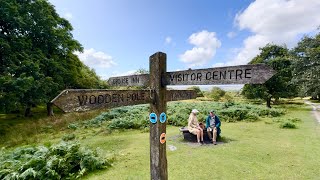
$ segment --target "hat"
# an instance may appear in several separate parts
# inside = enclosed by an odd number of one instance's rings
[[[193,109],[192,112],[193,113],[197,113],[200,112],[196,109]]]
[[[210,110],[209,113],[215,113],[215,111],[214,110]]]

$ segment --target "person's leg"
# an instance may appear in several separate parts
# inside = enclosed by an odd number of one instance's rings
[[[212,141],[212,131],[210,131],[210,128],[207,128],[207,133],[210,141]]]
[[[203,142],[203,129],[200,130],[201,141]]]
[[[200,143],[200,130],[195,130],[196,132],[197,138],[197,142]]]
[[[216,144],[217,133],[217,129],[216,126],[213,130],[213,144]]]

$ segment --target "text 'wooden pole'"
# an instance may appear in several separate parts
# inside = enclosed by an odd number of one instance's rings
[[[168,178],[167,168],[166,145],[165,139],[166,131],[166,121],[162,123],[158,120],[155,124],[150,122],[150,164],[151,180],[167,180]],[[149,61],[150,69],[149,67],[150,73],[150,87],[154,92],[153,100],[150,104],[150,109],[151,113],[155,113],[158,118],[161,113],[166,113],[166,85],[163,84],[161,78],[166,72],[166,53],[158,52],[150,57]]]

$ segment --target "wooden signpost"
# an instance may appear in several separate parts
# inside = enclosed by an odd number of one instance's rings
[[[166,118],[167,101],[172,101],[196,98],[196,92],[189,90],[166,90],[166,85],[205,85],[228,84],[262,84],[270,78],[277,72],[263,64],[234,66],[214,68],[190,70],[171,72],[166,72],[166,53],[158,52],[149,57],[149,68],[150,74],[146,74],[127,76],[113,77],[108,80],[108,83],[113,86],[149,86],[149,90],[99,90],[69,89],[63,91],[55,98],[51,102],[61,109],[65,112],[84,111],[101,108],[111,108],[115,107],[150,103],[150,171],[152,180],[164,179],[168,179],[166,149]]]
[[[154,93],[150,90],[114,90],[92,89],[66,89],[61,92],[58,96],[51,101],[52,103],[64,112],[78,112],[91,110],[95,109],[106,108],[111,108],[125,106],[143,104],[151,103],[154,98]],[[176,101],[190,99],[195,99],[197,96],[196,92],[192,90],[168,90],[167,92],[166,101]]]
[[[109,78],[108,83],[109,85],[114,86],[149,86],[149,81],[150,77],[149,74],[138,74],[140,75],[123,76],[117,77],[113,77]]]
[[[181,71],[171,72],[166,73],[166,76],[162,79],[164,79],[166,85],[211,85],[234,84],[262,84],[270,78],[275,74],[274,70],[268,66],[264,64],[256,64],[254,65],[244,65],[224,67],[201,69]]]
[[[163,82],[162,83],[166,85],[211,85],[234,84],[262,84],[270,78],[275,74],[274,70],[268,66],[264,64],[256,64],[254,65],[244,65],[223,67],[202,69],[188,70],[182,71],[168,72],[164,73],[165,75],[161,77]],[[147,86],[149,82],[149,74],[142,74],[141,75],[123,76],[117,77],[113,77],[108,80],[108,83],[113,86]]]
[[[150,90],[105,90],[99,89],[95,90],[87,89],[68,89],[61,92],[56,98],[52,100],[52,103],[65,112],[86,111],[101,108],[111,108],[131,105],[151,103],[150,93]]]

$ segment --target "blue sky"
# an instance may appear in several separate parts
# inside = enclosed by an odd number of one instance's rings
[[[96,71],[104,80],[111,76],[127,75],[134,72],[140,68],[148,69],[149,56],[158,51],[166,52],[167,56],[167,71],[183,70],[190,67],[194,69],[233,65],[245,64],[259,53],[259,49],[268,43],[285,44],[290,48],[294,46],[303,35],[316,33],[320,23],[320,0],[244,0],[240,1],[230,0],[219,1],[207,0],[131,0],[93,0],[89,1],[79,0],[48,0],[55,6],[58,13],[70,21],[74,29],[73,35],[84,47],[84,53],[76,53],[83,62]]]

